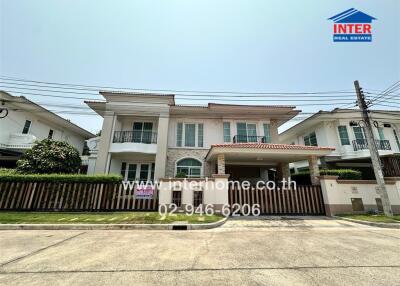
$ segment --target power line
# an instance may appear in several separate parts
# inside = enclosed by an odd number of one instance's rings
[[[256,95],[287,95],[324,94],[336,94],[340,93],[349,94],[354,94],[354,92],[350,90],[328,91],[297,92],[250,92],[228,91],[214,91],[206,90],[202,91],[198,90],[186,90],[164,89],[153,89],[141,88],[121,87],[109,86],[87,85],[77,84],[54,82],[40,81],[34,80],[30,80],[12,77],[4,76],[0,76],[0,80],[1,79],[9,81],[26,82],[43,84],[50,85],[62,86],[73,87],[95,88],[100,89],[129,90],[138,91],[161,92],[165,92],[188,93],[199,93],[222,94],[236,94],[243,95],[247,94]]]
[[[275,97],[278,95],[281,97],[297,98],[301,95],[304,97],[311,98],[315,97],[320,99],[322,94],[324,98],[334,97],[332,98],[348,98],[349,95],[354,95],[354,92],[350,92],[346,95],[342,94],[329,93],[313,94],[308,95],[308,94],[300,94],[293,95],[285,94],[276,94],[278,93],[270,94],[238,95],[231,95],[215,94],[211,97],[224,97],[228,98],[237,97],[241,98],[241,97],[245,98],[270,97]],[[0,85],[0,87],[5,88],[28,90],[37,91],[58,93],[69,94],[73,94],[94,95],[96,96],[100,94],[98,93],[76,92],[60,90],[52,90],[40,88],[33,88],[14,86],[4,85]],[[175,94],[176,97],[204,97],[211,96],[211,94]],[[51,88],[55,88],[57,87],[52,87],[40,85],[39,86],[35,85],[30,85],[28,86]],[[12,83],[6,83],[0,81],[0,84],[14,84]],[[18,92],[20,91],[14,90],[10,90],[10,92]],[[84,89],[78,89],[81,90],[86,90]]]
[[[265,102],[263,103],[272,102],[299,102],[297,101],[306,102],[326,102],[324,103],[302,104],[293,104],[299,106],[310,106],[319,105],[323,106],[339,104],[350,104],[342,101],[350,101],[354,100],[350,98],[340,99],[300,99],[296,100],[292,99],[247,99],[225,98],[227,99],[219,98],[212,98],[175,98],[178,100],[202,101],[208,101],[231,102]],[[36,93],[16,91],[5,90],[6,92],[27,95],[33,95],[38,96],[59,98],[70,99],[93,100],[93,98],[79,97],[75,97],[69,96],[69,97],[58,95],[53,95],[40,93]]]

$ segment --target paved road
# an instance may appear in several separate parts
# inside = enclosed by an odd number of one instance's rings
[[[221,228],[203,231],[0,231],[0,285],[191,285],[400,285],[400,230],[383,229],[323,218],[278,220],[269,218],[254,220],[230,220]]]

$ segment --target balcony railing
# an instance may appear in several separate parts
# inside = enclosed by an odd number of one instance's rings
[[[113,142],[114,143],[127,143],[125,142],[134,143],[155,144],[157,143],[157,132],[147,131],[114,131]]]
[[[366,139],[357,139],[352,141],[354,150],[355,151],[361,150],[368,149],[368,143]],[[391,148],[389,140],[375,140],[378,150],[391,150]]]
[[[233,136],[233,143],[270,143],[267,137],[265,136],[254,136],[240,135],[237,135]]]

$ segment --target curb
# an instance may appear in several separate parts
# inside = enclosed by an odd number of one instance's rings
[[[211,229],[216,228],[224,224],[227,220],[226,217],[216,222],[201,224],[134,224],[0,224],[0,230],[198,230]]]
[[[340,217],[336,216],[333,216],[334,218],[343,220],[355,223],[371,226],[379,227],[383,228],[400,229],[400,223],[386,223],[372,222],[357,220],[349,218]]]

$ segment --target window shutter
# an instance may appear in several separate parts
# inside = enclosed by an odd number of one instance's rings
[[[198,124],[198,147],[203,147],[204,143],[203,141],[204,139],[204,127],[203,123],[199,123],[201,124]]]
[[[182,136],[183,128],[183,123],[177,123],[177,129],[176,146],[178,147],[182,147],[182,140],[183,134]]]
[[[226,143],[230,143],[231,141],[231,135],[230,126],[230,122],[223,122],[223,130],[224,142]]]

